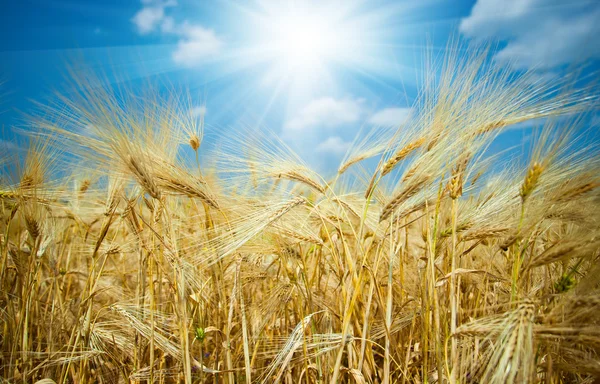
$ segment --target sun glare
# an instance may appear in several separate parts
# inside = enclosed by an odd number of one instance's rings
[[[337,46],[341,44],[342,40],[330,24],[321,17],[299,16],[288,16],[275,21],[272,28],[273,32],[272,54],[279,60],[284,61],[287,65],[291,69],[315,65],[313,64],[322,63],[331,57]]]
[[[258,80],[261,85],[273,90],[273,95],[285,93],[292,104],[304,102],[324,90],[330,91],[338,86],[338,81],[349,73],[391,73],[391,69],[398,69],[394,62],[390,61],[385,39],[391,34],[390,18],[398,10],[370,9],[364,0],[333,1],[311,0],[297,1],[263,0],[257,8],[246,9],[245,25],[240,25],[245,34],[242,60],[244,64],[257,69]]]
[[[328,66],[335,62],[340,62],[346,58],[348,49],[356,40],[356,32],[352,32],[352,23],[345,19],[338,8],[320,6],[303,7],[298,5],[293,7],[285,6],[274,6],[265,10],[257,22],[259,31],[255,45],[260,56],[272,66],[272,71],[279,77],[302,74],[313,77],[320,72],[326,72]]]

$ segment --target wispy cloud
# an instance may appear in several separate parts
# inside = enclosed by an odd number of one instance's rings
[[[176,26],[175,22],[173,18],[169,16],[165,16],[162,21],[161,26],[161,32],[166,33],[175,33],[176,31]]]
[[[350,97],[341,98],[329,97],[323,97],[312,100],[296,110],[283,125],[282,137],[289,144],[302,156],[312,164],[325,164],[340,158],[351,147],[352,139],[361,125],[366,124],[382,127],[389,127],[400,126],[410,116],[411,108],[389,107],[376,110],[372,110],[364,98]]]
[[[200,106],[196,106],[192,108],[191,113],[193,117],[198,118],[204,117],[206,114],[207,110],[206,106],[202,105]]]
[[[198,24],[190,23],[186,21],[179,23],[171,16],[166,14],[166,9],[177,6],[177,2],[174,0],[161,1],[157,0],[142,0],[142,8],[135,14],[131,20],[136,27],[137,31],[140,35],[146,35],[155,32],[179,37],[176,47],[172,54],[173,61],[178,64],[184,66],[189,67],[201,64],[209,59],[213,58],[219,53],[223,43],[221,39],[216,35],[215,31]]]
[[[20,147],[14,143],[10,141],[2,139],[0,139],[0,150],[1,150],[6,153],[10,152],[11,151],[16,151],[20,150]]]
[[[333,136],[328,138],[317,145],[316,150],[319,153],[336,155],[341,155],[345,153],[349,148],[351,143],[344,140],[338,136]]]
[[[193,66],[201,63],[205,60],[215,56],[219,52],[223,42],[217,37],[214,31],[198,25],[192,25],[185,23],[180,32],[182,39],[178,42],[176,50],[173,53],[173,60],[177,63],[186,66]]]
[[[496,54],[496,59],[509,65],[516,69],[536,68],[543,69],[551,68],[588,58],[600,58],[600,22],[600,1],[581,2],[542,0],[477,0],[469,16],[461,20],[460,31],[467,36],[478,39],[498,39],[507,41],[506,46]]]
[[[344,99],[337,99],[330,97],[325,97],[313,100],[295,113],[284,125],[284,131],[291,132],[304,132],[324,128],[333,128],[356,122],[362,117],[364,100],[348,98]]]
[[[147,34],[153,31],[159,23],[160,23],[164,16],[164,9],[159,7],[144,7],[133,17],[132,21],[137,27],[139,34]]]
[[[386,108],[378,111],[372,115],[369,119],[369,123],[373,125],[385,127],[396,126],[401,124],[405,122],[408,118],[410,114],[411,110],[410,108],[397,108]]]
[[[143,35],[148,34],[156,30],[158,26],[166,20],[165,8],[177,6],[177,2],[172,0],[166,1],[162,1],[142,0],[143,7],[133,16],[132,21],[136,26],[138,33]]]

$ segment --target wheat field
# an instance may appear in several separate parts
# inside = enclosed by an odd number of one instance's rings
[[[336,170],[326,177],[316,172],[280,140],[263,129],[244,129],[213,148],[203,147],[204,123],[192,117],[187,93],[115,88],[95,77],[72,75],[73,91],[42,104],[28,119],[27,144],[0,157],[2,172],[0,186],[0,378],[9,383],[274,383],[593,383],[600,379],[600,153],[594,143],[586,143],[586,118],[598,108],[598,86],[592,81],[571,76],[544,80],[533,73],[514,74],[486,60],[487,53],[476,49],[467,55],[448,55],[427,73],[409,119],[401,125],[361,131]],[[493,153],[489,148],[506,129],[526,123],[537,125],[530,141],[510,152]]]

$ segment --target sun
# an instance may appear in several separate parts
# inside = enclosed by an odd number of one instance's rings
[[[276,100],[286,99],[289,109],[305,104],[318,95],[326,95],[348,86],[355,88],[363,87],[363,81],[379,81],[382,76],[396,76],[400,63],[396,54],[390,54],[395,48],[391,46],[390,38],[397,35],[395,20],[401,12],[397,7],[380,6],[374,7],[365,0],[256,0],[250,5],[242,6],[234,22],[240,37],[230,56],[234,68],[241,70],[246,69],[252,73],[252,82],[257,89],[270,91],[268,109]]]
[[[255,25],[258,31],[253,42],[254,54],[270,65],[272,75],[280,77],[303,75],[314,78],[320,72],[324,72],[335,62],[348,61],[350,51],[356,48],[358,37],[356,30],[349,21],[341,17],[340,10],[333,7],[297,4],[291,6],[285,2],[281,2],[288,5],[273,6],[264,9]]]
[[[343,38],[333,24],[321,15],[304,15],[285,15],[275,18],[270,28],[270,35],[273,39],[269,44],[269,49],[275,60],[281,60],[291,71],[307,67],[312,67],[316,64],[321,64],[333,58],[336,48],[342,44]]]

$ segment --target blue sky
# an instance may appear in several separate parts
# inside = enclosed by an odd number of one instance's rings
[[[0,95],[0,121],[4,142],[13,140],[12,128],[23,124],[23,116],[32,110],[32,100],[45,101],[55,92],[66,92],[67,65],[84,62],[89,70],[116,76],[132,89],[139,89],[149,82],[189,90],[196,103],[196,114],[205,113],[207,145],[214,145],[226,132],[243,127],[266,127],[277,134],[313,166],[325,170],[339,160],[359,129],[375,125],[397,125],[405,118],[421,84],[426,51],[441,56],[450,38],[494,42],[493,60],[513,71],[535,70],[540,76],[556,75],[579,63],[587,62],[587,72],[597,71],[600,50],[600,2],[595,0],[523,0],[297,1],[272,1],[106,0],[102,1],[64,0],[20,0],[3,3],[0,15],[0,79],[4,80]],[[529,134],[523,129],[512,131],[504,144],[517,143]]]

